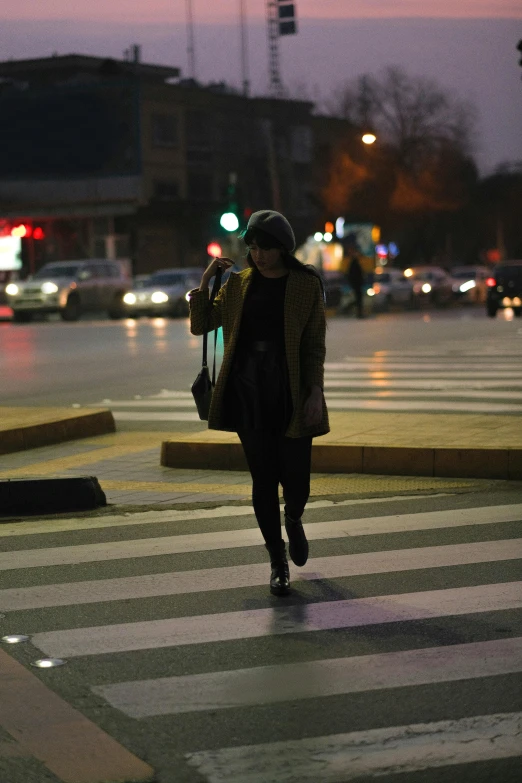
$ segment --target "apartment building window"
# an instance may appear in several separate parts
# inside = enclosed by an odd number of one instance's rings
[[[174,147],[178,146],[178,124],[177,117],[172,114],[153,114],[151,118],[152,124],[152,139],[154,146],[165,147]]]
[[[154,182],[154,198],[161,200],[176,200],[179,196],[179,185],[177,181],[173,180],[162,180]]]

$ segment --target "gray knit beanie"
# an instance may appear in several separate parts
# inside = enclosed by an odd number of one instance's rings
[[[269,210],[263,210],[252,213],[247,225],[247,231],[251,229],[259,229],[263,231],[278,240],[289,253],[293,252],[295,248],[295,237],[291,226],[287,219],[277,211]]]

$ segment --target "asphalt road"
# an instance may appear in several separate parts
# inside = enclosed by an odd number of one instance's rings
[[[327,398],[331,408],[386,410],[465,411],[515,413],[522,402],[522,321],[501,315],[493,320],[486,317],[483,307],[458,307],[440,311],[381,314],[360,321],[353,318],[329,318],[327,337]],[[201,338],[190,335],[187,320],[145,319],[115,322],[93,319],[70,323],[52,320],[27,324],[0,323],[0,375],[2,379],[0,405],[102,405],[115,410],[119,430],[165,428],[165,422],[176,421],[176,430],[199,428],[189,390],[200,364]]]
[[[14,783],[56,783],[60,780],[144,780],[129,769],[120,778],[122,747],[153,767],[157,783],[338,783],[379,778],[399,783],[510,783],[520,780],[521,650],[522,625],[520,580],[522,489],[503,482],[485,491],[483,483],[460,493],[313,504],[306,515],[312,558],[302,570],[291,566],[293,593],[279,600],[267,592],[269,566],[249,509],[221,507],[208,512],[165,511],[146,516],[106,517],[32,521],[0,526],[0,635],[23,634],[30,638],[19,644],[0,643],[0,685],[5,712],[0,711],[0,725],[10,725],[12,734],[0,730],[0,779]],[[63,666],[44,670],[30,666],[41,657],[61,658]],[[17,679],[5,677],[6,655],[23,665]],[[110,748],[100,728],[119,744]]]

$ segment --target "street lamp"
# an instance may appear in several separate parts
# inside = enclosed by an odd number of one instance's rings
[[[374,144],[377,139],[377,137],[372,133],[364,133],[362,136],[362,142],[367,145],[369,145]]]

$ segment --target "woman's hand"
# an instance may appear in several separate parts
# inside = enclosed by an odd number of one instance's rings
[[[315,385],[311,389],[310,393],[304,404],[304,425],[308,427],[317,425],[321,422],[323,413],[323,393],[320,386]]]
[[[200,290],[204,290],[208,289],[210,279],[215,275],[218,269],[225,271],[235,264],[234,262],[228,258],[222,258],[214,257],[206,269],[202,276],[199,288]]]

